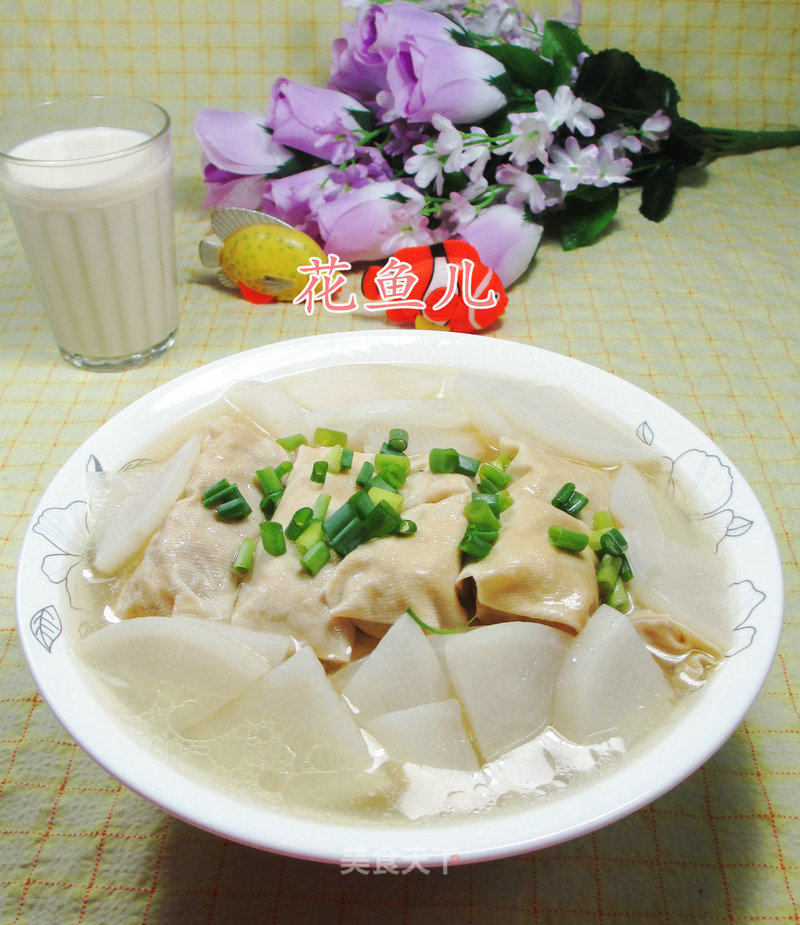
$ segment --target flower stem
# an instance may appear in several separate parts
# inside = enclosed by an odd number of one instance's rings
[[[710,127],[703,129],[710,143],[706,146],[706,153],[711,157],[748,153],[780,147],[789,147],[800,145],[800,129],[780,131],[764,130],[741,130]]]

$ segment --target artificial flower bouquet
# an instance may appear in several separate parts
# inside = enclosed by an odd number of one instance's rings
[[[566,250],[593,242],[615,216],[621,185],[641,186],[641,214],[658,222],[668,213],[682,169],[716,156],[800,143],[800,131],[754,132],[704,128],[678,115],[679,95],[672,79],[640,65],[630,53],[611,48],[594,54],[578,36],[579,3],[569,19],[547,21],[522,13],[513,0],[399,0],[360,5],[355,23],[343,25],[344,36],[333,43],[330,85],[324,89],[281,78],[273,84],[266,113],[201,110],[194,127],[203,152],[207,208],[237,207],[264,211],[309,234],[328,252],[352,262],[384,259],[401,248],[459,239],[470,243],[507,286],[530,265],[546,224],[555,227]]]

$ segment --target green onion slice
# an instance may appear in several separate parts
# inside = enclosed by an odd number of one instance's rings
[[[315,431],[313,437],[314,443],[322,447],[330,447],[337,446],[346,447],[347,443],[347,435],[346,433],[323,427],[318,427]]]
[[[276,474],[281,480],[292,471],[293,465],[291,461],[285,460],[275,467]]]
[[[429,467],[431,472],[437,474],[448,474],[456,471],[459,461],[459,455],[455,449],[447,448],[432,448],[429,454]]]
[[[274,467],[266,467],[262,469],[257,470],[255,474],[262,492],[265,496],[282,489],[283,487],[281,480]]]
[[[344,557],[364,542],[368,537],[368,532],[365,524],[356,518],[353,518],[330,542],[330,546],[340,557]]]
[[[465,507],[463,512],[469,524],[474,525],[480,528],[498,530],[500,526],[500,521],[490,505],[484,500],[472,500]]]
[[[238,490],[237,487],[237,497],[229,501],[224,502],[217,507],[217,515],[220,521],[225,522],[231,522],[241,520],[247,517],[252,511],[250,506]]]
[[[295,512],[285,530],[285,535],[289,540],[294,541],[299,537],[311,522],[313,518],[313,510],[309,507],[304,507]]]
[[[431,633],[439,635],[444,635],[464,631],[477,619],[477,614],[464,624],[456,627],[445,629],[436,628],[429,625],[416,615],[412,608],[408,607],[406,611],[419,626],[424,630]]]
[[[251,571],[253,565],[256,542],[254,538],[250,537],[243,540],[239,547],[232,564],[232,568],[241,575],[245,575]]]
[[[562,486],[551,500],[551,504],[555,507],[563,510],[565,505],[568,504],[576,488],[574,483],[568,482]]]
[[[407,431],[401,428],[392,428],[389,434],[389,438],[387,442],[389,447],[398,452],[404,453],[408,448],[409,435]]]
[[[356,479],[356,484],[361,487],[366,487],[368,483],[375,473],[375,467],[370,462],[365,461],[362,466]]]
[[[602,552],[613,556],[622,557],[627,549],[628,545],[626,540],[619,530],[614,527],[601,535],[601,548]]]
[[[323,520],[327,512],[331,499],[330,494],[324,493],[318,496],[314,504],[312,520]]]
[[[403,505],[403,496],[394,490],[376,485],[372,485],[368,490],[369,497],[375,505],[385,502],[389,506],[399,515]]]
[[[277,443],[288,453],[292,452],[302,445],[307,445],[307,439],[300,433],[277,439]]]
[[[210,499],[214,495],[226,489],[230,488],[230,484],[227,479],[223,478],[205,490],[203,497],[204,502]]]
[[[284,489],[282,487],[280,490],[272,492],[264,497],[260,503],[260,509],[264,515],[268,520],[272,518],[279,503],[284,493]]]
[[[605,554],[602,558],[598,566],[596,576],[599,589],[605,600],[612,594],[618,578],[621,566],[621,558]]]
[[[472,457],[458,453],[458,459],[455,472],[473,478],[476,476],[480,467],[480,461]]]
[[[322,527],[325,537],[331,540],[337,536],[347,525],[351,521],[356,517],[356,513],[348,500],[339,508],[323,521]]]
[[[496,536],[492,539],[482,536],[479,531],[473,531],[467,530],[458,547],[464,553],[474,558],[483,559],[491,552]]]
[[[340,461],[340,466],[342,470],[349,470],[352,465],[354,454],[354,450],[347,448],[343,448],[341,452]]]
[[[495,493],[488,492],[484,493],[476,492],[472,493],[471,497],[473,501],[479,500],[485,501],[497,516],[513,504],[513,500],[507,490],[503,490]]]
[[[349,504],[358,518],[363,520],[375,506],[367,491],[361,490],[352,495],[348,500]]]
[[[570,530],[559,525],[554,525],[549,528],[548,533],[549,538],[552,545],[565,550],[579,552],[586,548],[589,538],[587,534]]]
[[[401,519],[397,527],[396,533],[401,536],[411,536],[417,532],[417,525],[414,521],[407,519]]]
[[[300,557],[300,563],[303,569],[313,576],[317,574],[330,558],[331,553],[327,546],[324,542],[319,541]]]
[[[576,491],[575,491],[566,505],[563,509],[564,511],[572,516],[577,517],[581,510],[587,505],[589,501],[588,497]]]
[[[283,530],[280,523],[272,521],[270,522],[262,522],[259,526],[262,545],[265,551],[272,556],[278,556],[283,555],[286,551],[286,544]]]
[[[610,513],[606,511],[599,511],[593,515],[592,524],[594,531],[600,531],[612,528],[614,527],[613,520]]]
[[[483,463],[480,467],[478,473],[481,478],[482,482],[488,482],[497,487],[494,490],[506,489],[512,478],[506,473],[496,466],[490,463]]]
[[[608,596],[606,603],[621,612],[626,613],[630,607],[630,599],[621,577],[618,578],[612,591]]]
[[[313,464],[312,471],[310,477],[311,481],[320,484],[324,484],[328,469],[328,462],[324,460],[319,460]]]
[[[338,445],[331,448],[322,459],[328,464],[328,473],[337,474],[341,471],[341,458],[342,448]]]
[[[322,522],[312,520],[308,527],[300,534],[294,542],[298,550],[302,555],[309,551],[312,547],[323,540]]]
[[[629,582],[633,577],[633,573],[629,562],[627,556],[623,554],[621,558],[621,562],[619,574],[619,578],[624,582]]]

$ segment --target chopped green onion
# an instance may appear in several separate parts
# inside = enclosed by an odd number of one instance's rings
[[[512,462],[512,457],[505,453],[500,453],[497,458],[493,461],[493,465],[498,468],[502,471],[505,472],[508,466]]]
[[[406,474],[400,466],[396,465],[384,465],[380,471],[380,476],[376,477],[381,481],[387,484],[393,489],[398,490],[403,487],[406,481]],[[374,477],[370,484],[375,484],[376,479]]]
[[[361,487],[365,487],[376,471],[374,467],[370,462],[365,461],[362,466],[356,479],[356,484]]]
[[[474,525],[479,528],[483,528],[495,530],[499,529],[500,521],[487,502],[482,500],[471,500],[465,507],[463,512],[469,524]]]
[[[558,525],[553,525],[548,529],[548,534],[551,544],[555,547],[571,551],[579,552],[586,548],[588,541],[588,536],[584,533],[573,531]]]
[[[385,491],[389,491],[398,494],[398,489],[393,484],[378,475],[374,475],[367,484],[367,489],[375,487]]]
[[[313,515],[312,519],[321,521],[325,518],[331,499],[330,494],[323,493],[318,496],[314,504],[313,511]]]
[[[395,532],[401,520],[399,513],[385,500],[381,500],[376,503],[375,508],[369,512],[362,522],[369,539],[380,537]]]
[[[468,530],[459,544],[459,550],[474,558],[481,559],[487,557],[493,546],[493,542],[486,538],[480,535],[478,531],[472,531]]]
[[[240,545],[232,564],[232,568],[238,573],[243,575],[249,573],[252,569],[256,544],[255,538],[245,538]]]
[[[262,469],[257,470],[255,474],[262,492],[265,496],[283,489],[282,483],[276,471],[273,467],[266,467]]]
[[[311,481],[320,484],[324,484],[328,469],[328,464],[326,460],[321,460],[314,463],[310,477]]]
[[[455,449],[446,448],[432,448],[429,454],[429,468],[432,473],[441,474],[448,474],[456,471],[459,461],[459,455]]]
[[[402,509],[403,503],[403,496],[395,491],[385,489],[376,485],[372,485],[368,490],[369,497],[376,506],[382,502],[386,502],[398,515]]]
[[[572,495],[566,506],[562,509],[572,516],[577,517],[581,510],[587,505],[589,501],[588,497],[576,491]]]
[[[600,511],[593,514],[592,525],[595,531],[599,531],[614,528],[613,520],[609,512],[605,511]]]
[[[324,520],[323,525],[323,533],[330,541],[341,532],[349,522],[353,520],[356,516],[355,511],[348,500],[344,504]]]
[[[330,558],[330,551],[323,541],[318,542],[300,557],[300,563],[303,569],[313,576],[317,574]]]
[[[327,463],[328,467],[327,471],[333,474],[338,474],[341,469],[341,456],[342,448],[337,445],[329,450],[323,458],[323,460]]]
[[[479,474],[483,482],[488,481],[497,486],[496,490],[501,490],[506,488],[511,480],[510,476],[497,467],[489,463],[483,463],[479,469]]]
[[[607,599],[613,591],[618,577],[621,565],[621,558],[606,554],[602,558],[598,567],[596,575],[598,586],[604,599]]]
[[[601,540],[601,551],[612,556],[622,557],[628,547],[627,542],[619,530],[614,527],[607,532],[603,533]]]
[[[318,427],[314,433],[313,440],[316,445],[323,447],[328,447],[337,446],[346,447],[347,443],[347,437],[346,433],[322,427]]]
[[[292,471],[293,465],[291,461],[285,460],[275,467],[276,474],[281,480]]]
[[[313,510],[309,507],[303,507],[295,512],[285,530],[285,535],[289,540],[294,541],[299,537],[311,522],[313,518]]]
[[[378,474],[382,474],[383,467],[394,466],[402,469],[406,477],[410,470],[410,462],[407,456],[400,454],[390,454],[378,453],[375,458],[375,468]]]
[[[230,488],[230,482],[224,478],[222,479],[205,490],[203,497],[204,502],[208,501],[214,495],[226,489]]]
[[[601,551],[602,538],[609,528],[598,530],[596,530],[591,533],[589,537],[589,548],[598,553]]]
[[[632,569],[626,555],[623,554],[621,558],[621,564],[619,574],[619,578],[624,582],[629,582],[633,577]]]
[[[568,504],[570,499],[575,491],[576,487],[574,483],[568,482],[562,486],[551,500],[551,504],[555,507],[563,510],[565,505]]]
[[[237,497],[229,501],[224,502],[217,507],[217,515],[220,521],[225,522],[230,522],[245,519],[252,511],[251,507],[237,489]]]
[[[319,521],[312,521],[308,527],[299,535],[295,541],[296,546],[301,555],[304,554],[311,548],[319,542],[323,540],[322,523]]]
[[[377,454],[400,456],[405,456],[404,452],[394,448],[387,442],[384,442]]]
[[[340,461],[340,468],[343,470],[349,470],[352,465],[354,455],[354,451],[349,448],[343,448],[341,452]]]
[[[241,493],[235,484],[219,490],[204,501],[203,506],[208,509],[233,500],[239,497]]]
[[[472,457],[462,454],[458,454],[458,459],[455,471],[460,474],[473,478],[476,476],[480,466],[480,461]]]
[[[272,492],[264,497],[260,503],[260,509],[264,515],[268,520],[272,518],[279,503],[284,493],[284,489],[282,487],[280,490]]]
[[[415,522],[408,519],[401,519],[396,531],[397,534],[401,536],[411,536],[417,532],[417,525]]]
[[[406,430],[399,428],[394,428],[390,430],[388,442],[388,446],[396,451],[404,453],[407,449],[408,445],[409,435]]]
[[[298,433],[290,436],[277,439],[277,443],[288,453],[292,452],[302,445],[307,445],[307,439],[302,434]]]
[[[606,603],[612,607],[623,613],[627,612],[630,606],[630,601],[628,593],[624,585],[622,577],[617,580],[611,593],[608,597]]]
[[[444,635],[459,632],[466,630],[475,619],[477,619],[477,614],[464,624],[453,628],[443,629],[433,627],[426,623],[416,615],[412,608],[408,607],[406,611],[419,626],[424,630],[431,633],[439,635]]]
[[[473,501],[480,500],[486,502],[493,512],[497,516],[513,504],[513,500],[506,489],[496,493],[482,493],[476,492],[472,493],[471,497]]]
[[[364,490],[360,490],[349,498],[348,502],[359,519],[363,520],[376,505],[369,496],[368,492]]]
[[[330,546],[340,557],[344,557],[364,542],[367,538],[368,531],[363,523],[354,517],[330,542]]]
[[[286,544],[283,530],[279,522],[262,522],[259,527],[262,545],[265,551],[272,556],[282,556],[286,551]]]

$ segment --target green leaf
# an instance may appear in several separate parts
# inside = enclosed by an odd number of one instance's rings
[[[641,202],[639,210],[644,217],[655,222],[659,222],[665,218],[669,211],[674,198],[680,165],[671,160],[658,162],[648,174],[643,185]]]
[[[613,185],[599,191],[592,199],[584,198],[586,194],[582,192],[580,196],[573,194],[568,195],[561,217],[560,229],[562,248],[567,251],[585,246],[595,240],[614,218],[617,210],[619,198],[619,188]]]
[[[483,51],[500,62],[512,80],[527,90],[534,91],[541,89],[548,89],[552,86],[553,76],[553,66],[533,50],[519,46],[501,44],[482,46]]]
[[[591,53],[591,49],[585,44],[576,30],[569,27],[564,23],[557,20],[548,20],[545,24],[542,42],[542,56],[554,60],[558,57],[562,57],[568,60],[572,66],[577,64],[577,58],[580,53]]]
[[[368,110],[354,109],[348,109],[347,111],[354,119],[360,128],[367,132],[374,130],[376,123],[374,114]]]
[[[646,85],[647,77],[644,70],[632,54],[614,49],[607,49],[586,59],[582,66],[574,88],[575,95],[596,104],[605,110],[612,108],[638,108],[638,100],[634,92],[639,88]]]
[[[314,158],[304,153],[296,152],[289,159],[285,161],[274,170],[264,175],[261,179],[268,180],[272,180],[277,179],[308,170],[323,163],[320,159]]]

